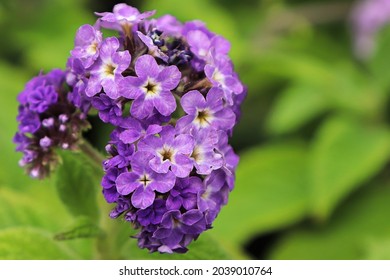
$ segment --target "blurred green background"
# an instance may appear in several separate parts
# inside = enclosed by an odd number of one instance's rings
[[[231,57],[242,80],[248,86],[248,96],[242,108],[243,116],[231,142],[241,158],[237,173],[235,190],[231,193],[228,205],[223,208],[212,229],[190,245],[190,253],[180,256],[150,254],[137,248],[135,240],[127,238],[133,232],[125,222],[107,219],[109,208],[101,210],[99,223],[114,229],[103,237],[78,238],[74,230],[87,230],[92,236],[97,228],[87,227],[83,218],[77,217],[63,205],[54,186],[58,180],[56,175],[45,181],[31,180],[17,164],[22,155],[14,152],[15,147],[11,140],[17,129],[16,119],[17,107],[16,97],[29,79],[41,71],[64,67],[78,26],[86,23],[94,24],[94,11],[111,11],[115,1],[69,0],[1,0],[0,5],[0,86],[2,90],[0,117],[1,160],[0,165],[0,259],[30,259],[155,258],[233,259],[238,258],[261,259],[390,259],[390,225],[388,217],[390,210],[390,72],[389,33],[385,27],[377,36],[377,49],[369,60],[359,62],[354,55],[350,16],[355,1],[303,0],[215,0],[164,0],[126,1],[142,10],[156,9],[159,15],[170,13],[183,21],[197,19],[204,21],[211,30],[224,36],[232,42]],[[95,128],[85,136],[102,151],[111,127],[98,125],[97,119],[90,118]],[[91,184],[95,184],[97,204],[103,206],[99,182],[91,178]],[[59,241],[68,232],[71,238]]]

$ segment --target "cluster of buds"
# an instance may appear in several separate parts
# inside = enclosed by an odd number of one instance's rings
[[[239,79],[228,56],[230,44],[226,39],[209,31],[200,20],[182,23],[172,16],[168,15],[155,19],[150,19],[154,11],[140,13],[137,9],[124,4],[114,6],[113,12],[97,13],[99,17],[94,25],[83,25],[77,31],[74,48],[67,63],[66,81],[71,90],[67,97],[78,111],[85,115],[92,106],[97,111],[101,120],[115,127],[106,148],[109,157],[103,163],[105,174],[102,180],[103,194],[107,202],[115,204],[110,216],[114,218],[122,217],[140,231],[136,235],[139,247],[164,253],[186,252],[188,245],[204,231],[211,228],[214,220],[227,200],[234,186],[235,169],[238,163],[238,157],[227,142],[240,115],[240,106],[246,95],[246,90]],[[116,31],[117,36],[103,37],[103,29]]]
[[[19,106],[19,113],[17,117],[19,123],[18,130],[13,140],[17,145],[17,151],[23,152],[24,155],[19,164],[27,169],[28,174],[35,178],[45,178],[56,165],[58,161],[58,157],[55,151],[56,148],[68,150],[74,150],[78,149],[78,145],[81,138],[81,132],[90,126],[86,119],[86,114],[82,112],[74,106],[69,97],[71,96],[65,84],[65,72],[59,69],[55,69],[45,75],[39,75],[28,82],[25,88],[18,96]]]

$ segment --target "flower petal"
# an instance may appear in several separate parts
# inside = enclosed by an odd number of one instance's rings
[[[137,180],[139,179],[139,175],[132,172],[128,172],[120,174],[116,180],[116,185],[118,193],[122,194],[123,195],[127,195],[131,193],[136,189],[143,185]]]

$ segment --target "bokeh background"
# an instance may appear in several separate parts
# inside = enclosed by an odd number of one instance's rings
[[[242,80],[248,86],[248,96],[242,108],[242,118],[234,133],[231,142],[241,159],[237,172],[236,187],[214,224],[214,228],[203,235],[190,248],[190,252],[183,258],[310,259],[390,259],[390,98],[390,34],[385,25],[379,29],[372,27],[363,44],[359,40],[359,25],[353,22],[353,12],[360,1],[322,0],[146,0],[125,2],[144,11],[156,9],[159,15],[170,13],[183,21],[197,19],[204,21],[211,30],[224,36],[232,43],[231,57]],[[31,180],[17,164],[22,155],[16,153],[12,138],[17,128],[17,95],[31,77],[54,68],[64,68],[77,28],[84,23],[94,24],[93,11],[111,11],[116,1],[66,0],[0,0],[0,90],[0,258],[25,258],[90,259],[100,257],[95,251],[96,238],[70,238],[60,241],[58,235],[76,222],[61,202],[54,187],[56,176],[44,181]],[[137,248],[134,240],[129,240],[130,227],[123,222],[107,221],[108,210],[101,213],[102,223],[119,223],[121,227],[109,235],[112,246],[105,249],[120,252],[106,255],[115,258],[133,259],[140,258],[167,258],[158,254],[151,255]],[[98,120],[91,116],[94,129],[85,135],[96,148],[103,151],[111,127],[99,124]],[[372,12],[364,24],[378,26],[387,20],[383,12]],[[97,199],[102,200],[98,181],[95,186]],[[221,245],[215,254],[207,251],[216,244]]]

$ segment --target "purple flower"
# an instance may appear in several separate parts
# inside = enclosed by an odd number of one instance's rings
[[[171,15],[164,15],[157,19],[155,24],[157,29],[159,30],[163,30],[163,34],[171,36],[180,37],[182,33],[181,33],[183,28],[183,24],[176,19],[176,18]]]
[[[118,83],[123,79],[122,72],[126,70],[130,64],[131,57],[128,51],[118,51],[120,44],[118,39],[114,37],[111,37],[104,40],[100,49],[100,57],[92,67],[90,72],[91,74],[86,91],[87,96],[91,97],[100,92],[103,87],[104,91],[110,98],[115,99],[119,97],[120,95],[118,88]]]
[[[192,135],[195,140],[195,145],[191,157],[194,162],[194,166],[196,169],[198,174],[205,175],[210,174],[212,170],[215,170],[221,168],[223,164],[223,158],[221,154],[216,152],[215,150],[218,145],[219,139],[217,131],[213,130],[199,130],[201,131],[193,130]]]
[[[125,172],[125,169],[119,169],[115,167],[114,167],[107,170],[106,173],[103,177],[101,184],[103,188],[103,193],[104,197],[108,203],[112,203],[117,201],[119,197],[119,193],[116,190],[116,182],[115,184],[116,179],[121,173]]]
[[[129,202],[126,198],[122,197],[118,197],[116,203],[117,201],[117,204],[115,208],[110,212],[110,217],[112,218],[116,218],[120,216],[120,215],[129,210],[132,209],[132,208]]]
[[[19,109],[19,113],[17,117],[17,121],[19,122],[19,126],[18,127],[20,132],[25,133],[34,133],[40,128],[41,124],[40,118],[38,113],[31,111],[28,107],[24,106],[20,106]]]
[[[57,94],[54,86],[45,86],[43,85],[38,87],[33,91],[32,91],[28,97],[29,106],[30,110],[40,113],[42,113],[47,110],[49,106],[57,102],[58,96],[58,94]]]
[[[132,171],[124,173],[118,176],[116,182],[118,193],[125,195],[132,194],[131,199],[132,204],[134,207],[144,209],[152,205],[156,195],[155,191],[161,193],[165,193],[173,188],[175,181],[175,177],[172,172],[169,171],[164,174],[154,172],[148,165],[148,162],[153,158],[150,154],[143,152],[137,152],[133,157],[131,164],[132,166]]]
[[[204,32],[200,30],[190,30],[186,35],[187,40],[190,46],[191,51],[200,59],[204,61],[209,61],[212,56],[211,51],[213,50],[217,57],[214,58],[225,57],[228,53],[230,49],[230,44],[227,40],[220,36],[214,36],[211,38]]]
[[[130,99],[134,99],[130,111],[133,116],[138,118],[143,119],[151,115],[155,107],[159,113],[165,116],[168,116],[176,110],[176,102],[171,90],[177,87],[181,77],[181,73],[176,66],[169,66],[160,68],[155,59],[149,55],[144,55],[139,57],[135,63],[135,71],[138,77],[129,76],[123,79],[121,83],[121,90],[122,96]]]
[[[81,132],[89,126],[82,112],[76,109],[75,105],[69,102],[68,93],[63,86],[65,79],[65,72],[55,69],[45,75],[41,74],[28,82],[24,90],[19,94],[18,99],[20,103],[17,119],[19,123],[18,127],[19,131],[15,135],[14,142],[17,146],[16,150],[24,154],[19,164],[27,169],[28,174],[35,178],[42,178],[46,177],[57,163],[59,159],[54,149],[55,148],[76,150],[78,146],[78,142],[80,138]]]
[[[138,143],[138,149],[141,151],[147,151],[153,155],[149,163],[150,167],[156,172],[163,174],[172,171],[177,177],[182,178],[187,177],[193,168],[193,163],[189,156],[191,155],[194,147],[194,141],[191,135],[185,134],[175,135],[175,129],[171,126],[165,126],[160,133],[160,137],[152,136],[147,137]]]
[[[218,130],[229,130],[235,125],[235,116],[229,107],[224,107],[223,100],[223,91],[217,88],[211,88],[208,93],[206,99],[198,90],[192,90],[184,95],[181,100],[181,104],[184,110],[188,115],[185,116],[178,120],[177,125],[180,129],[190,128],[191,129],[205,129],[210,128]]]
[[[207,224],[211,224],[214,220],[218,214],[222,206],[227,203],[229,190],[226,184],[225,172],[217,171],[212,173],[205,179],[204,184],[205,188],[199,192],[198,201],[198,209],[203,212],[207,213],[206,218]]]
[[[218,61],[214,64],[210,64],[206,65],[204,70],[207,77],[211,82],[215,86],[219,87],[223,90],[224,94],[224,100],[230,105],[234,104],[232,95],[234,94],[237,95],[242,93],[244,89],[236,74],[233,70],[233,66],[229,60],[221,60],[223,61]]]
[[[352,11],[352,21],[354,32],[355,45],[355,49],[357,54],[360,58],[365,59],[369,58],[373,51],[375,47],[375,36],[379,30],[390,22],[390,0],[362,0],[356,5]]]
[[[197,205],[197,195],[203,188],[202,180],[197,177],[190,177],[183,179],[177,179],[174,187],[171,191],[166,203],[169,210],[178,210],[182,207],[187,210],[195,209]]]
[[[144,13],[140,13],[138,9],[137,9],[126,4],[122,3],[114,6],[113,13],[109,12],[99,13],[95,13],[99,16],[101,16],[100,21],[100,25],[105,28],[112,29],[120,31],[125,30],[125,31],[129,30],[131,26],[153,15],[156,11],[149,11]]]
[[[167,209],[165,205],[166,204],[165,200],[161,199],[155,199],[154,203],[152,205],[145,209],[141,209],[136,212],[138,218],[138,222],[143,226],[149,226],[150,224],[157,225],[161,222],[163,215],[166,213]]]
[[[75,58],[80,59],[84,67],[87,68],[91,66],[95,62],[99,55],[99,51],[100,45],[102,41],[102,33],[98,30],[92,26],[88,24],[81,26],[78,30],[76,34],[75,41],[75,48],[71,51],[71,55]]]
[[[102,94],[98,96],[94,96],[92,99],[92,103],[93,107],[97,109],[99,112],[99,116],[102,121],[107,123],[111,123],[115,125],[119,123],[120,121],[120,117],[122,116],[122,112],[121,103],[116,102],[104,94]]]
[[[179,245],[186,237],[186,235],[196,236],[202,232],[206,229],[206,224],[204,216],[202,212],[198,210],[194,209],[190,210],[183,214],[178,210],[172,210],[165,213],[162,219],[161,226],[154,232],[153,237],[159,239],[165,245],[169,247],[173,247]]]
[[[126,167],[129,165],[135,150],[135,149],[134,145],[128,144],[126,144],[119,140],[115,140],[117,141],[111,141],[115,144],[113,145],[108,146],[113,149],[110,150],[112,157],[104,162],[103,165],[104,165],[104,169],[107,170],[113,167],[122,168]],[[115,132],[119,134],[117,131],[113,131]]]
[[[123,121],[121,126],[125,129],[120,133],[119,138],[123,143],[130,144],[140,140],[140,139],[150,135],[152,135],[156,134],[160,132],[162,128],[159,125],[155,124],[151,124],[149,125],[132,118],[128,118],[124,123]]]
[[[137,35],[146,46],[148,49],[148,54],[153,55],[151,56],[157,57],[166,62],[168,61],[168,56],[160,49],[158,45],[157,46],[151,37],[151,36],[144,35],[142,32],[138,31],[137,30]]]
[[[87,75],[89,75],[86,70],[82,64],[81,60],[76,58],[70,57],[67,63],[67,68],[68,70],[66,74],[66,80],[67,84],[73,88],[71,92],[69,92],[68,97],[68,101],[75,105],[78,108],[85,114],[89,114],[88,113],[91,107],[91,102],[90,98],[85,95],[85,90],[88,83]]]

